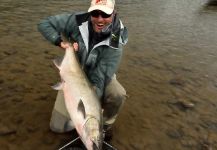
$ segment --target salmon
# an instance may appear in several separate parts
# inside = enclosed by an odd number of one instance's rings
[[[61,78],[61,82],[52,87],[57,90],[62,90],[64,94],[65,104],[68,112],[78,134],[81,140],[84,144],[87,150],[102,150],[103,137],[102,126],[103,125],[102,120],[102,110],[101,106],[100,101],[88,80],[77,59],[76,54],[73,47],[69,44],[70,46],[65,50],[65,54],[62,60],[58,59],[54,60],[54,63],[59,70],[59,73]]]

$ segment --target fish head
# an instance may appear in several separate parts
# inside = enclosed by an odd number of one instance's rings
[[[86,143],[86,146],[88,150],[102,150],[103,137],[102,126],[100,122],[101,121],[99,121],[94,117],[92,117],[88,119],[85,124]]]

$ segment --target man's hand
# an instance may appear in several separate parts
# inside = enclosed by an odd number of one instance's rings
[[[70,44],[72,43],[65,42],[61,42],[60,45],[61,48],[65,49],[69,47],[70,46],[72,46]],[[78,51],[78,42],[77,44],[76,42],[72,44],[73,47],[75,51]]]

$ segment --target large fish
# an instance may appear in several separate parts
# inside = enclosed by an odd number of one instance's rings
[[[61,82],[56,85],[57,86],[52,87],[57,90],[63,90],[65,102],[66,107],[69,113],[70,117],[73,122],[77,132],[80,138],[88,150],[98,150],[102,149],[102,143],[103,139],[102,132],[102,111],[99,99],[97,97],[95,92],[92,88],[78,62],[76,56],[75,52],[72,46],[71,45],[65,50],[65,54],[62,60],[56,59],[54,62],[60,72]]]

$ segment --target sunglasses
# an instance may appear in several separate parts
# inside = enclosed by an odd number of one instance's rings
[[[107,14],[103,12],[98,10],[93,10],[95,11],[91,11],[90,14],[92,17],[98,18],[100,16],[103,18],[107,18],[111,17],[112,14]]]

